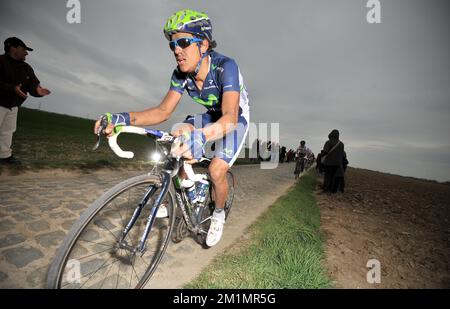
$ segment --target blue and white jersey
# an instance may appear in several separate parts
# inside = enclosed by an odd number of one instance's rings
[[[194,101],[206,107],[209,112],[218,115],[222,115],[221,107],[224,92],[231,91],[235,91],[240,92],[239,109],[239,115],[249,122],[249,105],[248,94],[238,67],[235,61],[214,51],[208,54],[210,64],[208,73],[203,84],[203,88],[199,89],[190,75],[175,69],[172,75],[170,89],[183,94],[185,89]]]

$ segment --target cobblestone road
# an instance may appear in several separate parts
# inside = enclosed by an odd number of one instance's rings
[[[80,215],[95,199],[112,186],[127,178],[144,173],[140,171],[132,171],[117,173],[101,171],[88,174],[61,172],[53,174],[46,172],[42,174],[4,177],[0,177],[0,288],[43,288],[48,267],[67,232]],[[200,272],[202,267],[242,235],[245,228],[252,222],[272,203],[293,184],[293,165],[283,164],[273,170],[263,170],[256,166],[236,166],[232,168],[238,180],[235,203],[226,227],[224,237],[217,246],[208,250],[203,249],[191,239],[187,239],[178,244],[171,243],[160,267],[148,287],[153,288],[176,288],[189,281]]]

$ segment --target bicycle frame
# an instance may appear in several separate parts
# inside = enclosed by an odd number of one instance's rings
[[[177,205],[179,206],[185,221],[189,230],[195,233],[198,233],[200,229],[200,225],[206,221],[207,219],[199,222],[199,217],[201,218],[202,213],[198,212],[193,214],[192,211],[199,210],[204,211],[206,205],[197,205],[195,209],[193,204],[191,204],[185,194],[184,190],[175,188],[175,193]]]
[[[157,150],[161,150],[167,160],[161,171],[157,173],[153,172],[157,168],[157,164],[151,173],[161,176],[161,183],[149,186],[141,201],[135,209],[131,218],[125,228],[119,241],[120,248],[130,250],[134,255],[138,250],[142,255],[145,251],[145,244],[152,227],[155,221],[156,214],[161,204],[169,189],[171,181],[175,183],[174,179],[177,175],[182,161],[185,172],[190,180],[197,181],[208,177],[202,174],[195,174],[191,165],[184,163],[182,158],[174,158],[170,157],[166,149],[158,143],[172,143],[176,138],[164,131],[152,130],[130,126],[122,127],[120,131],[108,140],[109,146],[118,156],[126,158],[131,158],[135,155],[131,152],[124,151],[117,145],[117,138],[120,133],[133,133],[155,137],[157,138],[156,142]],[[163,188],[156,198],[155,202],[147,218],[147,222],[137,247],[133,248],[127,243],[125,239],[141,214],[142,210],[159,187]],[[178,188],[174,185],[175,189],[176,203],[180,208],[189,230],[198,233],[200,225],[206,220],[198,222],[198,217],[199,213],[194,217],[191,210],[188,206],[192,206],[188,200],[181,186]],[[98,147],[99,142],[98,140],[96,147]]]
[[[120,248],[124,248],[133,251],[134,254],[136,250],[132,248],[126,243],[125,239],[132,227],[133,227],[143,208],[147,203],[149,198],[154,194],[157,189],[155,185],[153,185],[148,188],[148,190],[145,194],[143,200],[139,203],[138,207],[134,210],[133,214],[129,222],[126,226],[119,241],[119,244]],[[138,247],[141,252],[142,252],[141,242],[140,242]],[[152,211],[148,220],[151,220],[153,215],[154,215]],[[141,239],[142,241],[142,236]]]
[[[116,127],[114,131],[115,135],[108,140],[109,146],[119,157],[132,158],[135,154],[121,150],[117,143],[117,135],[126,132],[155,137],[158,151],[162,160],[157,159],[152,170],[146,174],[133,177],[117,184],[102,195],[84,212],[70,230],[56,254],[47,274],[47,286],[52,288],[71,287],[95,287],[99,284],[103,285],[106,280],[117,287],[123,286],[123,282],[131,288],[131,284],[139,288],[143,287],[156,270],[170,242],[179,242],[191,232],[196,231],[195,239],[206,247],[206,234],[213,208],[214,188],[207,174],[195,174],[191,165],[187,165],[181,157],[174,157],[169,154],[169,146],[183,142],[182,137],[178,140],[166,132],[134,127]],[[210,182],[209,195],[201,202],[191,203],[183,184],[177,176],[182,165],[189,179],[195,182],[204,179]],[[85,280],[82,285],[80,280],[72,282],[72,261],[83,260],[83,276]],[[226,179],[233,185],[225,206],[225,216],[231,208],[234,195],[234,177],[229,170]],[[163,204],[167,207],[169,216],[156,220]],[[105,129],[106,121],[101,121],[101,130],[97,131],[98,137],[94,150],[98,147],[101,139],[101,132]],[[116,261],[117,274],[112,280],[108,275]],[[119,212],[125,209],[125,217]],[[127,276],[119,276],[125,271]],[[184,215],[179,214],[178,206]],[[102,246],[100,252],[98,245]],[[91,285],[86,285],[90,281]]]
[[[163,172],[162,183],[161,185],[151,185],[148,189],[143,198],[135,210],[129,222],[123,232],[119,242],[119,246],[124,249],[128,249],[135,253],[137,249],[142,254],[145,250],[145,243],[148,237],[150,230],[154,223],[158,209],[169,188],[170,184],[170,176],[167,172]],[[147,203],[149,199],[156,191],[158,187],[162,187],[163,189],[156,198],[154,206],[151,211],[147,219],[147,223],[141,237],[137,248],[133,248],[128,245],[125,240],[126,236],[134,225],[142,210]]]

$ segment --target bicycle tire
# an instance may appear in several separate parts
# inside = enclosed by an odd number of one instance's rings
[[[102,282],[102,288],[114,264],[119,261],[117,267],[118,271],[115,288],[124,288],[122,277],[119,276],[120,270],[130,265],[130,282],[128,288],[132,286],[133,271],[136,278],[136,283],[133,288],[143,288],[157,268],[167,248],[174,225],[175,202],[173,194],[169,188],[162,200],[168,211],[168,217],[156,219],[145,244],[155,241],[155,252],[147,265],[142,267],[142,276],[138,276],[134,261],[141,259],[145,262],[151,252],[147,248],[141,256],[137,253],[132,256],[124,249],[118,248],[118,239],[129,220],[128,212],[136,207],[130,205],[130,199],[133,188],[137,188],[136,199],[142,198],[142,190],[138,186],[146,187],[161,183],[161,178],[156,175],[141,175],[126,180],[116,185],[101,196],[82,214],[80,218],[72,227],[58,251],[49,269],[46,284],[47,288],[82,288],[95,275],[103,268],[108,267],[106,275],[99,275]],[[136,240],[131,240],[133,234],[140,237],[140,224],[147,221],[148,214],[154,202],[153,198],[157,196],[160,191],[157,189],[147,203],[127,237],[134,245]],[[79,275],[86,273],[89,277],[82,285],[81,279],[73,284],[68,278],[72,269],[67,264],[73,260],[79,263]],[[100,261],[89,258],[96,255],[99,260],[102,254],[114,256],[116,260],[105,266],[106,261],[93,273],[89,267],[93,264],[100,264]],[[94,237],[99,235],[98,227],[108,235],[107,231],[114,236],[112,243],[102,243],[103,238],[97,237],[96,241],[82,238],[88,236]],[[128,192],[128,206],[123,219],[120,196]],[[106,250],[90,254],[89,245],[97,249],[102,245],[111,246]],[[77,259],[69,259],[73,253],[76,257],[77,251],[83,252],[82,248],[86,250],[88,254]],[[98,288],[99,281],[94,280],[89,287]],[[113,208],[113,201],[118,198],[116,209]],[[109,281],[105,288],[112,288]],[[80,260],[87,258],[82,264]],[[104,273],[103,269],[99,274]],[[161,235],[165,230],[165,235]]]
[[[305,163],[303,159],[300,164],[300,173],[304,173],[303,172],[305,169]]]
[[[294,172],[295,178],[296,179],[300,178],[299,177],[300,171],[301,166],[300,168],[300,161],[298,160],[297,159]]]
[[[231,171],[227,171],[227,177],[228,185],[229,190],[226,203],[225,205],[225,209],[226,219],[228,218],[229,213],[231,210],[233,204],[235,192],[236,180],[233,173]]]

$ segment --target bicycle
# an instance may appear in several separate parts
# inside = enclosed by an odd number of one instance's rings
[[[179,242],[191,234],[206,249],[206,238],[214,206],[214,188],[208,174],[196,174],[191,165],[185,163],[183,158],[173,158],[170,154],[170,147],[176,138],[163,131],[127,126],[108,140],[109,145],[116,155],[125,158],[132,158],[135,154],[121,149],[117,143],[117,137],[122,133],[133,133],[156,138],[156,148],[161,157],[149,173],[128,179],[116,185],[101,196],[86,210],[72,227],[58,251],[49,269],[47,277],[47,288],[143,288],[155,272],[165,252],[170,241]],[[210,185],[203,203],[191,203],[177,175],[182,165],[189,178],[195,182],[205,178]],[[227,175],[229,191],[225,207],[226,218],[228,217],[234,197],[235,181],[234,175],[229,171]],[[167,216],[163,218],[156,218],[157,212],[163,204],[167,210]],[[94,151],[100,143],[100,132],[96,143]],[[203,158],[199,162],[208,164],[210,160]],[[107,126],[102,122],[102,129]]]
[[[298,179],[301,172],[302,173],[304,171],[306,164],[306,157],[301,157],[297,159],[296,162],[295,170],[294,171],[295,179]]]

